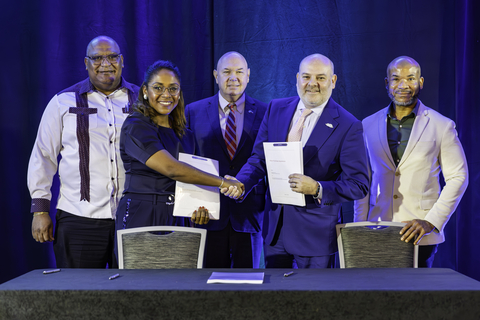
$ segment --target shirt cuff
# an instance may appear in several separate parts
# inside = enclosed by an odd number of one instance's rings
[[[31,208],[31,213],[38,212],[49,212],[50,210],[50,200],[46,199],[38,198],[34,198],[36,199],[32,199]]]

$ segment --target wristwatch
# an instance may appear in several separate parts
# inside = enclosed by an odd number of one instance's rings
[[[319,198],[320,184],[317,180],[317,189],[315,195],[313,195],[314,200],[315,199],[318,199]]]

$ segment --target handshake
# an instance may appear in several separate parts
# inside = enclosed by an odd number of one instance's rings
[[[224,195],[232,199],[236,200],[243,196],[245,189],[244,184],[239,181],[234,177],[225,174],[224,181],[220,187],[220,192]]]
[[[221,193],[230,198],[235,200],[240,198],[244,193],[245,188],[243,184],[234,177],[225,174],[225,176],[222,183],[219,187]],[[193,212],[191,217],[191,221],[195,226],[195,224],[202,225],[206,225],[210,220],[209,216],[208,209],[202,206]]]

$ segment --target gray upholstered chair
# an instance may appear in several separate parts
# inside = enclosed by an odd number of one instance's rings
[[[337,239],[339,254],[340,268],[417,268],[418,250],[418,246],[413,244],[412,240],[408,243],[400,240],[401,235],[399,233],[406,223],[378,221],[379,222],[363,222],[340,224],[336,225],[337,235]]]
[[[152,226],[127,229],[117,231],[118,255],[119,269],[164,269],[173,268],[177,269],[202,268],[206,237],[206,230],[186,227],[162,226]]]

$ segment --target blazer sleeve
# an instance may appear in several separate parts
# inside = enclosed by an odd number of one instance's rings
[[[368,221],[368,215],[370,207],[370,184],[368,189],[368,191],[365,197],[354,201],[354,207],[353,205],[354,214],[353,216],[354,222]],[[370,163],[370,156],[368,148],[366,143],[365,144],[368,175],[369,183],[372,178],[372,173]],[[365,125],[365,124],[363,124],[363,129],[365,133]],[[365,134],[364,135],[364,141],[366,142]]]
[[[271,109],[272,104],[270,103],[265,114],[259,129],[253,148],[252,153],[247,162],[245,163],[236,176],[237,179],[242,182],[245,186],[245,194],[244,198],[248,195],[251,190],[261,181],[265,178],[266,174],[265,154],[264,153],[263,142],[268,142],[268,128],[269,116]]]
[[[457,207],[468,185],[468,169],[465,154],[455,128],[454,122],[450,120],[445,129],[442,136],[441,141],[439,160],[445,182],[445,186],[442,190],[438,199],[424,219],[430,222],[441,232]]]
[[[369,186],[369,181],[367,165],[367,159],[363,135],[363,130],[362,123],[357,120],[351,126],[342,141],[340,141],[341,145],[340,154],[338,159],[342,172],[339,180],[333,181],[319,181],[323,188],[322,201],[321,206],[341,203],[364,198],[367,194]]]

